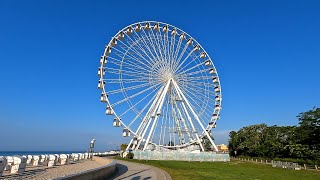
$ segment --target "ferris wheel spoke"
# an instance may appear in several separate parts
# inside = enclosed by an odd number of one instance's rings
[[[172,64],[174,63],[173,54],[175,51],[175,36],[171,36],[170,41],[170,51],[169,55],[170,63],[169,64],[172,69]]]
[[[164,62],[165,62],[165,57],[163,53],[161,53],[165,51],[164,50],[162,46],[161,48],[161,43],[160,43],[161,41],[157,33],[156,32],[157,36],[155,34],[152,28],[151,30],[152,34],[154,38],[155,40],[156,38],[155,44],[157,45],[159,53],[161,58],[159,59]],[[151,34],[150,31],[149,34]]]
[[[141,72],[140,67],[138,66],[132,67],[134,66],[123,66],[119,69],[121,72],[125,72],[123,73],[124,75],[131,74],[139,74],[140,76],[142,75],[147,76],[151,75],[149,74],[152,73],[152,71],[146,71],[145,69],[145,72]]]
[[[152,57],[152,58],[149,59],[154,62],[157,58],[156,57],[153,53],[151,49],[149,47],[145,40],[146,39],[141,36],[142,37],[140,37],[137,32],[134,31],[134,32],[138,39],[141,39],[145,48],[147,49]],[[135,39],[137,38],[133,36]],[[144,49],[143,47],[142,49]]]
[[[121,60],[111,57],[108,58],[113,60],[115,61],[110,61],[110,63],[115,65],[120,66],[122,63],[122,66],[128,65],[129,66],[137,69],[137,68],[144,71],[151,72],[151,71],[148,67],[144,67],[136,64],[133,64],[135,63],[129,60],[132,58],[124,58]]]
[[[131,83],[144,82],[148,82],[148,79],[146,78],[137,78],[133,79],[102,79],[108,83],[123,83],[123,82],[127,83]]]
[[[186,43],[181,53],[180,54],[180,55],[176,61],[175,65],[174,66],[173,65],[174,69],[178,69],[176,67],[179,65],[180,61],[185,53],[189,45]]]
[[[178,74],[182,74],[190,71],[191,70],[192,70],[197,67],[198,67],[199,70],[201,66],[203,70],[204,69],[206,69],[202,66],[205,64],[205,61],[198,60],[200,59],[197,56],[196,58],[192,58],[189,62],[179,69],[178,69],[176,73]],[[191,63],[196,64],[190,67],[188,66],[191,64],[193,64]],[[198,61],[198,62],[196,61],[197,59]],[[186,69],[187,68],[189,69]]]
[[[184,76],[180,77],[185,79],[183,80],[187,82],[189,81],[192,81],[203,80],[201,81],[206,80],[212,80],[212,76],[208,76],[204,75],[205,76],[194,76],[196,77],[192,76],[188,76],[182,77]]]
[[[187,97],[195,104],[200,108],[199,111],[201,111],[204,107],[198,104],[196,100],[193,98],[191,97],[194,97],[198,99],[198,102],[203,102],[207,101],[204,97],[203,99],[193,93],[186,89],[181,91],[184,92],[186,96]]]
[[[126,70],[114,68],[107,68],[106,71],[107,69],[107,73],[114,74],[121,74],[129,76],[133,76],[140,77],[144,75],[144,77],[148,76],[148,74],[141,72],[140,74],[138,71],[134,70],[130,69],[132,70]]]
[[[209,97],[211,96],[215,96],[215,95],[212,91],[204,89],[201,89],[196,86],[188,86],[188,89],[196,92],[201,95],[206,95],[210,96],[206,98],[208,98],[214,102],[215,100]]]
[[[119,93],[123,91],[128,91],[137,89],[148,86],[150,84],[148,83],[143,83],[145,84],[140,84],[128,87],[121,89],[120,89],[109,91],[106,93],[109,95],[115,94]]]
[[[192,87],[188,88],[182,89],[182,91],[187,92],[191,94],[195,97],[197,97],[200,102],[203,102],[208,101],[213,99],[210,99],[209,94],[202,90],[195,90],[194,87]],[[211,101],[214,102],[214,101],[215,100]],[[200,98],[202,97],[203,99]]]
[[[114,68],[110,69],[114,71],[110,71],[109,73],[118,74],[121,72],[123,72],[128,73],[126,72],[130,71],[130,74],[135,73],[141,75],[143,74],[147,76],[151,73],[151,71],[144,69],[137,65],[135,66],[131,65],[127,66],[121,66],[120,65],[120,64],[113,62],[112,63],[112,64],[119,65],[119,69]],[[142,70],[147,72],[148,73],[143,72],[139,72],[138,70]]]
[[[188,76],[195,75],[207,72],[209,70],[205,69],[200,70],[196,71],[183,74],[183,75],[187,77]]]
[[[150,43],[157,57],[158,61],[162,61],[163,57],[162,59],[161,52],[161,50],[159,46],[157,46],[157,40],[154,36],[152,39],[151,34],[152,29],[147,33],[150,35],[146,35],[148,34],[144,31],[146,30],[143,30],[145,34],[148,38],[149,42],[149,45]],[[154,41],[151,40],[154,39]]]
[[[159,84],[156,84],[145,89],[141,91],[126,98],[117,102],[116,102],[110,106],[114,107],[133,98],[151,89],[155,87],[161,83],[157,83]]]
[[[191,64],[193,63],[196,64],[199,62],[200,62],[199,65],[200,63],[201,65],[201,61],[198,56],[196,56],[193,52],[190,56],[188,63],[187,62],[184,66],[179,68],[176,72],[177,74],[185,69]],[[180,65],[182,66],[182,64]],[[197,60],[199,61],[196,61]]]
[[[158,60],[160,60],[158,53],[150,36],[148,35],[147,34],[144,29],[143,27],[142,30],[143,34],[144,32],[144,36],[141,32],[141,36],[146,38],[146,42],[148,43],[146,43],[149,47],[153,48],[151,50],[153,49],[154,55],[155,53],[155,58]]]
[[[153,90],[144,97],[140,99],[137,103],[133,105],[128,109],[120,115],[118,116],[121,117],[131,110],[133,109],[140,103],[152,94],[158,89],[155,89]],[[139,114],[138,112],[137,115]]]
[[[175,68],[175,72],[179,70],[179,69],[186,61],[194,51],[194,49],[189,53],[188,54],[180,64],[180,61],[178,67]]]
[[[118,57],[123,58],[126,56],[129,57],[134,60],[140,63],[141,64],[142,64],[146,67],[148,67],[153,64],[148,60],[140,53],[138,53],[140,52],[136,50],[134,46],[132,47],[134,48],[131,48],[124,52],[121,51],[116,48],[113,48],[121,54],[116,54]],[[147,65],[140,60],[139,58],[134,56],[136,54],[138,54],[139,57],[143,59],[141,60],[145,60],[146,64],[147,63],[149,64]],[[133,52],[130,52],[131,49]],[[133,51],[134,49],[135,51]]]
[[[183,38],[179,37],[179,40],[174,54],[173,59],[177,59],[178,54],[182,43]]]
[[[201,81],[200,82],[198,81],[189,81],[183,80],[185,81],[181,81],[182,86],[183,84],[182,83],[189,85],[193,85],[200,86],[210,87],[212,84]]]
[[[158,94],[154,94],[154,95],[143,108],[140,112],[140,113],[136,115],[136,117],[132,120],[128,126],[128,127],[132,127],[131,126],[138,118],[139,117],[140,117],[142,113],[146,110],[147,107],[149,107],[149,105],[153,102],[157,95]],[[139,131],[136,131],[137,134]],[[142,121],[144,120],[142,119],[141,119]]]
[[[151,58],[144,48],[138,43],[136,44],[138,48],[139,48],[141,52],[142,52],[146,55],[149,60],[151,64],[154,63],[155,63],[154,58],[155,57]],[[134,33],[138,36],[138,39],[136,39],[133,35],[133,39],[128,35],[126,34],[129,39],[134,42],[140,42],[145,43],[141,41],[144,41],[144,39],[139,37],[137,34],[138,33]],[[139,51],[138,49],[134,49],[137,51]]]
[[[139,50],[134,47],[137,46],[138,46],[143,53],[145,51],[139,47],[141,46],[138,45],[138,41],[136,41],[138,40],[134,41],[134,43],[130,46],[127,45],[121,41],[120,42],[129,49],[128,50],[128,51],[131,50],[135,53],[141,58],[146,61],[150,66],[152,64],[145,58],[149,58],[150,59],[150,57],[148,56],[149,55],[145,53],[145,54],[147,57],[143,56],[139,51]]]
[[[165,37],[162,38],[161,32],[160,30],[156,32],[156,34],[158,38],[159,42],[158,41],[159,45],[160,48],[162,44],[162,48],[161,48],[163,57],[162,59],[165,64],[167,61],[167,59],[166,48],[164,39]]]
[[[136,31],[132,31],[136,34],[133,37],[135,41],[139,41],[143,43],[140,45],[141,44],[137,44],[137,45],[140,49],[149,59],[152,63],[155,63],[156,58],[155,57],[150,49],[146,43],[145,38],[139,36],[137,32]],[[129,35],[128,37],[132,40]],[[148,51],[147,53],[148,50],[150,52],[149,53],[148,55]],[[152,57],[149,56],[149,55],[150,54]],[[147,49],[147,51],[146,51],[145,48]],[[141,46],[142,45],[144,46]]]
[[[164,36],[165,42],[165,48],[166,46],[165,50],[167,51],[165,51],[167,58],[166,57],[167,62],[165,63],[170,64],[170,49],[169,45],[170,47],[168,33],[169,32],[168,29],[165,33],[165,38]]]
[[[190,103],[197,105],[195,106],[191,106],[193,107],[197,107],[200,109],[198,110],[196,111],[198,112],[203,112],[205,111],[204,107],[198,104],[196,100],[193,100],[195,99],[191,97],[189,93],[185,93],[186,97],[191,100]],[[203,118],[199,118],[200,121],[205,124],[205,122],[204,122]],[[199,100],[202,100],[197,97],[197,96],[194,97],[198,98],[198,100],[201,102],[203,102]],[[201,115],[201,113],[196,114],[199,115]]]
[[[131,59],[135,60],[141,64],[142,64],[146,67],[148,67],[148,65],[147,65],[141,61],[137,58],[133,56],[129,55],[129,53],[127,52],[123,52],[117,49],[118,48],[112,48],[114,49],[120,53],[122,54],[120,55],[121,54],[116,54],[118,57],[123,58],[126,56],[131,58]],[[145,61],[149,63],[149,65],[152,65],[148,62],[150,61]]]

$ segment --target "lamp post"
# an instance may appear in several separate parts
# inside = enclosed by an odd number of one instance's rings
[[[92,139],[90,143],[90,150],[91,156],[91,160],[93,160],[93,155],[94,147],[96,140],[94,139]]]

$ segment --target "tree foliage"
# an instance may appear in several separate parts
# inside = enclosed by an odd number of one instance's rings
[[[122,151],[125,151],[128,145],[126,144],[121,144],[121,146],[120,147]]]
[[[265,124],[261,124],[253,125],[241,128],[239,131],[231,131],[229,135],[229,150],[231,155],[236,156],[242,155],[245,156],[275,158],[292,158],[317,161],[320,161],[320,108],[315,108],[309,111],[300,113],[298,116],[299,122],[299,126],[268,126]]]
[[[206,136],[204,136],[203,141],[203,146],[205,151],[211,151],[212,149],[212,145],[208,137]],[[209,134],[212,140],[214,140],[214,139],[211,134],[211,131]]]

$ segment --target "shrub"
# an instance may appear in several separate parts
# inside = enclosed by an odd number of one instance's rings
[[[134,155],[133,153],[129,152],[126,156],[127,159],[133,159]]]

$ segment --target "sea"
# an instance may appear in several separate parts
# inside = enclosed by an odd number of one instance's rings
[[[24,155],[34,155],[51,154],[63,154],[80,153],[84,153],[84,151],[0,151],[0,156],[7,156]]]

